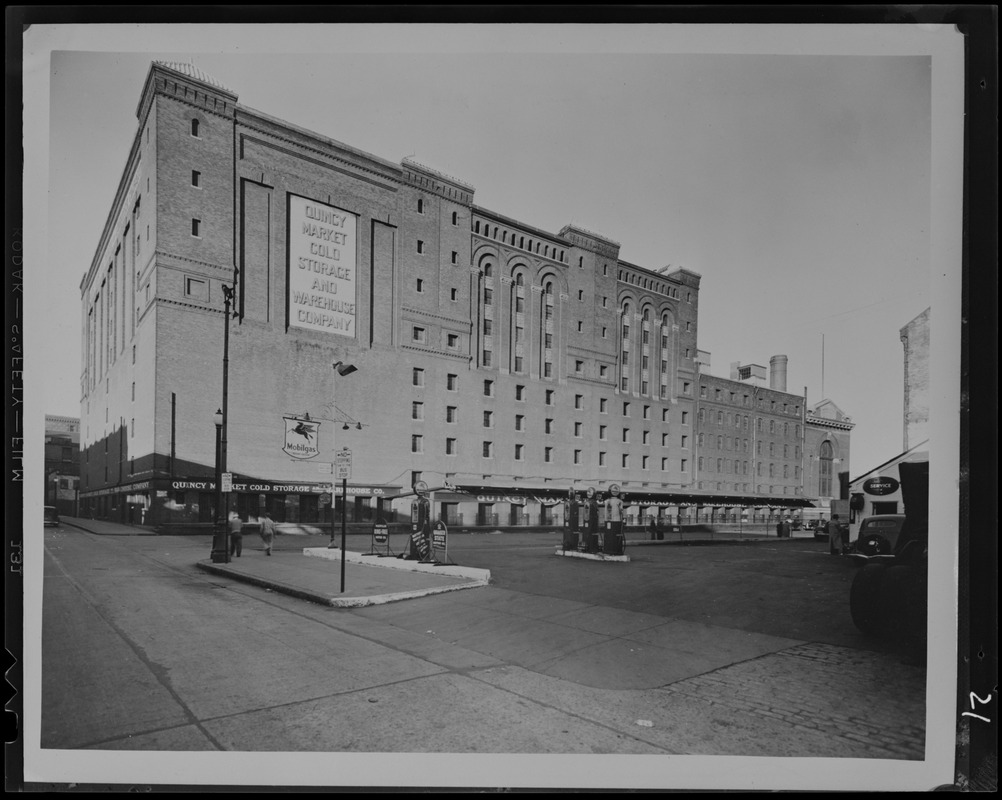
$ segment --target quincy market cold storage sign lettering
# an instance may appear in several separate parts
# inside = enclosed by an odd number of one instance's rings
[[[289,196],[289,326],[354,337],[356,306],[355,297],[357,221],[354,215],[328,205],[296,196]]]

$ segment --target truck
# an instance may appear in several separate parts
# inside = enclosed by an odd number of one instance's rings
[[[903,640],[917,648],[924,644],[926,637],[928,562],[928,505],[929,463],[927,458],[923,460],[901,459],[893,463],[895,490],[900,498],[893,514],[874,514],[860,517],[857,527],[861,537],[854,542],[851,557],[861,566],[851,584],[849,602],[851,617],[856,627],[865,634],[883,636]],[[874,536],[893,533],[893,540],[887,539],[872,549],[867,543],[871,529]],[[878,490],[885,493],[890,484],[886,474],[881,477],[884,488]],[[860,500],[855,500],[856,512],[860,511]],[[850,507],[854,503],[850,494]]]

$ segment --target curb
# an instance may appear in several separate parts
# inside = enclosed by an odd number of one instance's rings
[[[349,551],[345,551],[346,562],[378,567],[407,571],[466,578],[476,581],[482,580],[488,582],[491,576],[489,570],[466,567],[451,564],[431,563],[402,559],[395,557],[380,557]],[[341,551],[336,548],[304,548],[302,552],[304,556],[341,561]]]
[[[269,579],[234,571],[224,566],[218,566],[211,562],[197,562],[196,567],[202,571],[239,581],[317,604],[337,608],[356,608],[383,604],[448,592],[489,585],[489,580],[485,579],[474,580],[467,583],[394,593],[356,597],[343,597],[312,592]]]

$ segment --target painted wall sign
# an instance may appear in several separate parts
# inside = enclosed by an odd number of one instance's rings
[[[285,441],[282,450],[293,458],[302,459],[315,458],[319,453],[319,422],[291,417],[284,417],[285,427]]]
[[[887,476],[871,478],[863,482],[863,489],[865,493],[878,496],[890,495],[899,489],[899,483],[895,478]]]
[[[356,274],[357,220],[355,215],[323,203],[290,194],[288,217],[289,234],[288,295],[288,326],[351,337],[356,336]]]

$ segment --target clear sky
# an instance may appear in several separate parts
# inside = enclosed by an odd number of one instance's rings
[[[901,452],[903,439],[903,350],[898,331],[933,302],[933,63],[921,45],[933,32],[904,28],[902,41],[878,42],[857,35],[844,42],[765,27],[690,30],[671,26],[450,27],[272,28],[266,42],[259,31],[228,26],[145,26],[118,25],[38,30],[38,59],[26,38],[28,80],[48,85],[48,122],[26,142],[48,159],[44,265],[32,277],[43,279],[46,300],[40,349],[45,353],[44,413],[79,416],[80,282],[90,265],[137,127],[136,108],[151,59],[189,61],[237,94],[242,104],[395,162],[407,156],[476,187],[475,203],[553,233],[571,222],[621,243],[620,258],[649,269],[678,265],[701,274],[698,348],[711,353],[711,374],[727,376],[731,362],[767,364],[771,355],[788,355],[788,391],[834,402],[853,419],[851,474],[859,474]]]

